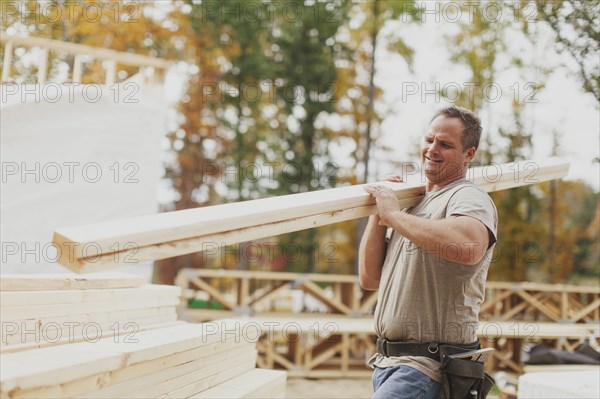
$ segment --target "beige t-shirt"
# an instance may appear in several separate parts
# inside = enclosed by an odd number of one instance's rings
[[[478,312],[484,299],[485,282],[496,238],[497,224],[497,213],[494,203],[486,192],[465,179],[461,179],[448,185],[426,193],[423,199],[415,206],[404,211],[410,214],[429,219],[438,220],[454,216],[468,216],[480,220],[489,230],[490,241],[486,254],[477,265],[464,265],[447,260],[418,246],[396,232],[392,232],[383,267],[374,319],[377,336],[393,341],[414,342],[435,342],[465,344],[477,341]],[[370,366],[387,367],[403,364],[412,367],[441,382],[440,362],[424,357],[385,357],[377,353],[369,362]],[[472,249],[474,244],[452,243],[441,249],[447,257],[458,256],[458,251]]]

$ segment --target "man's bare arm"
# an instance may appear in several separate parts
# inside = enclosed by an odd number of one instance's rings
[[[488,228],[480,220],[467,216],[460,216],[439,220],[432,220],[412,215],[402,212],[391,189],[371,187],[365,189],[376,198],[381,225],[390,227],[403,236],[425,250],[434,253],[444,259],[454,262],[467,265],[474,265],[480,262],[487,250],[489,242]]]
[[[379,216],[375,215],[370,217],[361,241],[359,249],[359,279],[361,287],[366,290],[377,290],[380,282],[382,268],[385,257],[386,245],[385,241],[386,227],[381,225]]]
[[[385,219],[384,223],[423,249],[449,261],[467,265],[477,265],[485,255],[488,245],[489,238],[487,229],[483,223],[476,219],[468,216],[460,216],[439,220],[432,220],[419,217],[402,212],[395,212]]]

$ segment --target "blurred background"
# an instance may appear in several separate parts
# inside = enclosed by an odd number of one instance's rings
[[[51,233],[58,227],[382,180],[388,173],[411,173],[410,165],[418,165],[420,140],[434,111],[454,103],[479,113],[485,128],[476,163],[483,165],[558,156],[572,162],[568,179],[493,193],[500,221],[496,251],[490,269],[490,280],[597,284],[600,271],[600,209],[598,200],[600,159],[599,2],[570,0],[454,1],[370,0],[174,1],[27,1],[2,1],[2,53],[2,272],[37,272],[61,269],[51,263]],[[354,274],[361,221],[351,221],[224,248],[221,252],[177,257],[134,269],[152,273],[156,282],[171,283],[180,267]],[[96,50],[67,47],[73,42]],[[32,38],[52,39],[57,42],[32,42]]]

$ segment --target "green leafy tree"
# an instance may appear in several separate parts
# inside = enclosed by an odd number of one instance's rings
[[[317,118],[326,117],[334,111],[337,98],[335,83],[337,79],[335,37],[343,21],[341,2],[322,2],[306,3],[300,0],[286,0],[280,5],[285,9],[302,10],[293,17],[289,14],[282,13],[273,28],[273,44],[277,51],[274,56],[277,80],[279,84],[275,92],[275,103],[279,110],[276,131],[279,135],[279,149],[282,161],[286,164],[277,189],[278,193],[296,193],[331,187],[335,185],[335,168],[330,159],[326,133],[322,127],[317,126]],[[281,243],[294,243],[299,255],[299,261],[289,267],[298,271],[315,271],[315,247],[318,235],[315,229],[292,233],[283,237]]]
[[[506,43],[507,32],[511,27],[510,18],[505,17],[512,11],[512,5],[502,1],[490,0],[473,7],[471,3],[463,5],[465,12],[469,12],[472,17],[472,22],[460,21],[458,32],[447,39],[451,49],[451,61],[467,67],[470,73],[469,81],[472,85],[457,93],[442,93],[443,95],[457,99],[457,104],[472,110],[481,115],[489,109],[490,105],[486,97],[484,87],[490,87],[496,83],[501,55],[510,55]],[[490,279],[514,280],[519,281],[527,277],[527,265],[540,263],[538,238],[542,230],[534,223],[533,214],[535,207],[539,205],[530,187],[522,187],[491,194],[498,209],[499,223],[497,234],[498,241],[490,273]],[[480,147],[475,164],[486,165],[496,162],[524,161],[531,152],[532,140],[532,132],[526,124],[523,114],[528,106],[517,99],[512,102],[512,120],[502,122],[496,133],[488,126]],[[483,9],[491,4],[505,16],[504,18],[491,18]],[[518,57],[513,57],[511,66],[518,69],[524,69]],[[504,143],[503,150],[498,151],[499,143]]]
[[[599,60],[600,48],[600,2],[596,0],[535,0],[539,19],[547,23],[554,33],[559,51],[567,53],[575,60],[578,66],[578,75],[584,90],[593,95],[600,103],[600,64]],[[523,1],[522,3],[530,3]]]

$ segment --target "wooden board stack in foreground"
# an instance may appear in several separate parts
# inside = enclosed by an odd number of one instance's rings
[[[36,275],[32,277],[25,275],[3,275],[1,279],[0,304],[0,321],[2,328],[0,352],[6,353],[54,345],[97,340],[103,337],[112,337],[133,335],[140,331],[177,321],[176,308],[180,301],[180,289],[172,286],[147,285],[143,279],[120,274],[113,274],[100,277],[87,276],[83,278],[79,276],[63,277],[65,275]]]
[[[165,213],[75,227],[62,228],[55,231],[53,241],[58,249],[57,262],[75,272],[90,272],[108,269],[118,265],[128,265],[213,249],[227,245],[325,225],[376,214],[375,200],[363,190],[364,184],[331,189]],[[567,175],[569,163],[558,159],[549,159],[541,161],[523,161],[470,169],[467,178],[489,192],[507,189],[561,178]],[[425,191],[424,179],[417,183],[401,183],[379,182],[393,189],[402,207],[412,206],[421,199]]]
[[[120,276],[43,276],[38,279],[32,276],[1,276],[0,283],[2,335],[0,366],[0,398],[151,398],[230,397],[284,397],[286,373],[277,371],[256,369],[256,336],[249,340],[240,329],[226,328],[218,322],[195,324],[176,321],[175,306],[179,303],[180,288],[169,286],[146,285],[142,279]]]

